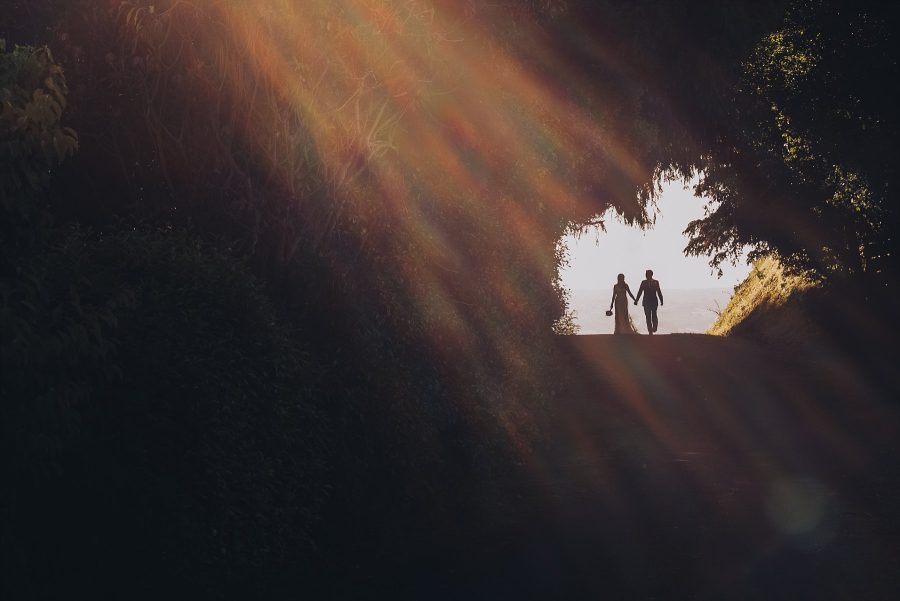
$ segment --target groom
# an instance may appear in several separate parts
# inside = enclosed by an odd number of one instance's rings
[[[660,287],[659,282],[653,278],[653,271],[648,269],[645,273],[646,279],[642,281],[636,298],[633,304],[637,305],[640,298],[643,294],[643,306],[645,314],[648,331],[650,335],[654,334],[658,328],[657,306],[657,295],[658,297],[659,305],[663,305],[663,297]]]

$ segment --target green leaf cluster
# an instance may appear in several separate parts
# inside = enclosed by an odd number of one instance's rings
[[[66,107],[67,88],[62,68],[54,62],[49,49],[17,46],[10,52],[0,47],[0,208],[7,224],[34,219],[39,212],[36,206],[41,194],[49,185],[52,170],[78,149],[78,137],[72,129],[61,125],[61,116]]]

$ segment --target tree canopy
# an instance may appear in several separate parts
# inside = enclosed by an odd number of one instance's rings
[[[897,65],[892,53],[897,19],[884,4],[809,1],[792,3],[779,27],[762,37],[743,64],[739,92],[748,107],[732,116],[740,126],[739,136],[699,165],[704,175],[698,190],[719,204],[709,217],[690,225],[692,253],[712,254],[715,261],[735,252],[740,245],[749,244],[759,252],[774,251],[795,267],[812,268],[822,276],[873,276],[886,286],[896,272],[889,250],[898,219],[890,195],[896,186],[892,144],[898,133],[894,108],[898,100]]]

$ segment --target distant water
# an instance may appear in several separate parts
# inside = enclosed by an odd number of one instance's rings
[[[663,289],[665,305],[658,309],[659,325],[658,334],[677,333],[703,333],[714,323],[717,316],[715,311],[723,310],[733,294],[733,288],[715,288],[713,289]],[[579,334],[597,334],[614,333],[614,317],[606,317],[605,312],[609,307],[612,294],[612,286],[608,291],[594,290],[571,290],[570,305],[577,313],[576,322],[581,326]],[[629,312],[640,334],[647,334],[642,305],[635,306],[629,299]],[[636,294],[637,285],[632,286]]]

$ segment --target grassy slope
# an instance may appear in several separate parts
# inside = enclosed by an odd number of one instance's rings
[[[777,259],[768,257],[755,262],[752,272],[736,289],[732,299],[707,333],[720,336],[734,336],[760,342],[771,348],[780,348],[802,354],[807,360],[816,362],[822,369],[843,368],[850,365],[864,373],[871,384],[900,394],[900,379],[896,378],[895,343],[892,333],[897,329],[897,319],[889,309],[890,295],[858,280],[821,285],[804,276],[787,273]]]
[[[798,344],[821,333],[809,311],[808,299],[821,290],[811,280],[801,275],[788,274],[776,258],[768,257],[756,261],[751,272],[744,281],[735,288],[735,294],[707,333],[722,336],[735,335],[770,342]]]

